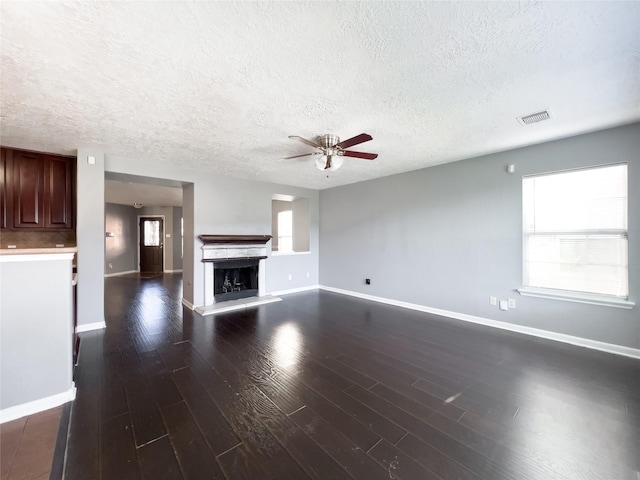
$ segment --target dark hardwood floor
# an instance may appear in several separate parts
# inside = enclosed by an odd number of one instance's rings
[[[548,480],[557,479],[640,480],[640,361],[632,360],[325,292],[310,292],[285,296],[284,301],[240,312],[203,318],[181,307],[181,275],[175,274],[150,279],[106,278],[106,331],[83,333],[76,377],[77,397],[72,406],[65,469],[66,479],[279,479],[421,479]]]

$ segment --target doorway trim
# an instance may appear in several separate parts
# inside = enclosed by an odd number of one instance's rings
[[[141,218],[161,218],[163,221],[163,234],[162,243],[163,247],[162,251],[163,255],[163,269],[162,273],[164,274],[166,271],[166,248],[164,247],[165,243],[166,235],[166,226],[165,215],[143,214],[137,216],[137,259],[136,257],[137,265],[137,272],[140,272],[140,254],[141,256],[140,247],[141,240],[140,235],[140,222]]]

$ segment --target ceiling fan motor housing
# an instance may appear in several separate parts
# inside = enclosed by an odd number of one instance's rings
[[[335,146],[340,142],[340,138],[336,135],[332,134],[326,134],[319,137],[319,143],[322,147],[326,148],[330,148]]]

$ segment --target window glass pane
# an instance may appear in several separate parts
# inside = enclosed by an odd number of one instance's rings
[[[278,251],[283,252],[293,252],[293,225],[292,210],[288,210],[286,211],[282,211],[278,213]]]
[[[160,221],[153,221],[145,220],[144,223],[144,241],[143,239],[144,246],[160,246]]]
[[[278,234],[282,236],[292,236],[293,229],[292,218],[292,210],[282,211],[278,213]]]
[[[627,165],[611,166],[523,178],[524,280],[524,284],[528,286],[613,295],[627,298],[628,292],[627,188]]]
[[[540,232],[621,229],[627,229],[627,165],[616,165],[611,167],[606,167],[523,178],[523,184],[525,215],[525,230],[533,232]]]
[[[526,240],[528,257],[525,261],[525,285],[538,287],[606,294],[624,297],[628,296],[627,269],[627,236],[586,235],[580,236],[558,235],[532,235]]]

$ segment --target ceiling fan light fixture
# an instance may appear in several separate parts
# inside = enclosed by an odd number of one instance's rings
[[[330,166],[328,170],[333,171],[339,170],[342,166],[344,162],[344,157],[336,155],[331,156]],[[317,157],[315,161],[315,165],[318,170],[323,171],[327,170],[326,168],[327,160],[327,155],[322,155]]]
[[[331,157],[331,166],[329,170],[334,171],[336,171],[341,168],[344,162],[344,157],[342,156],[335,155]]]

